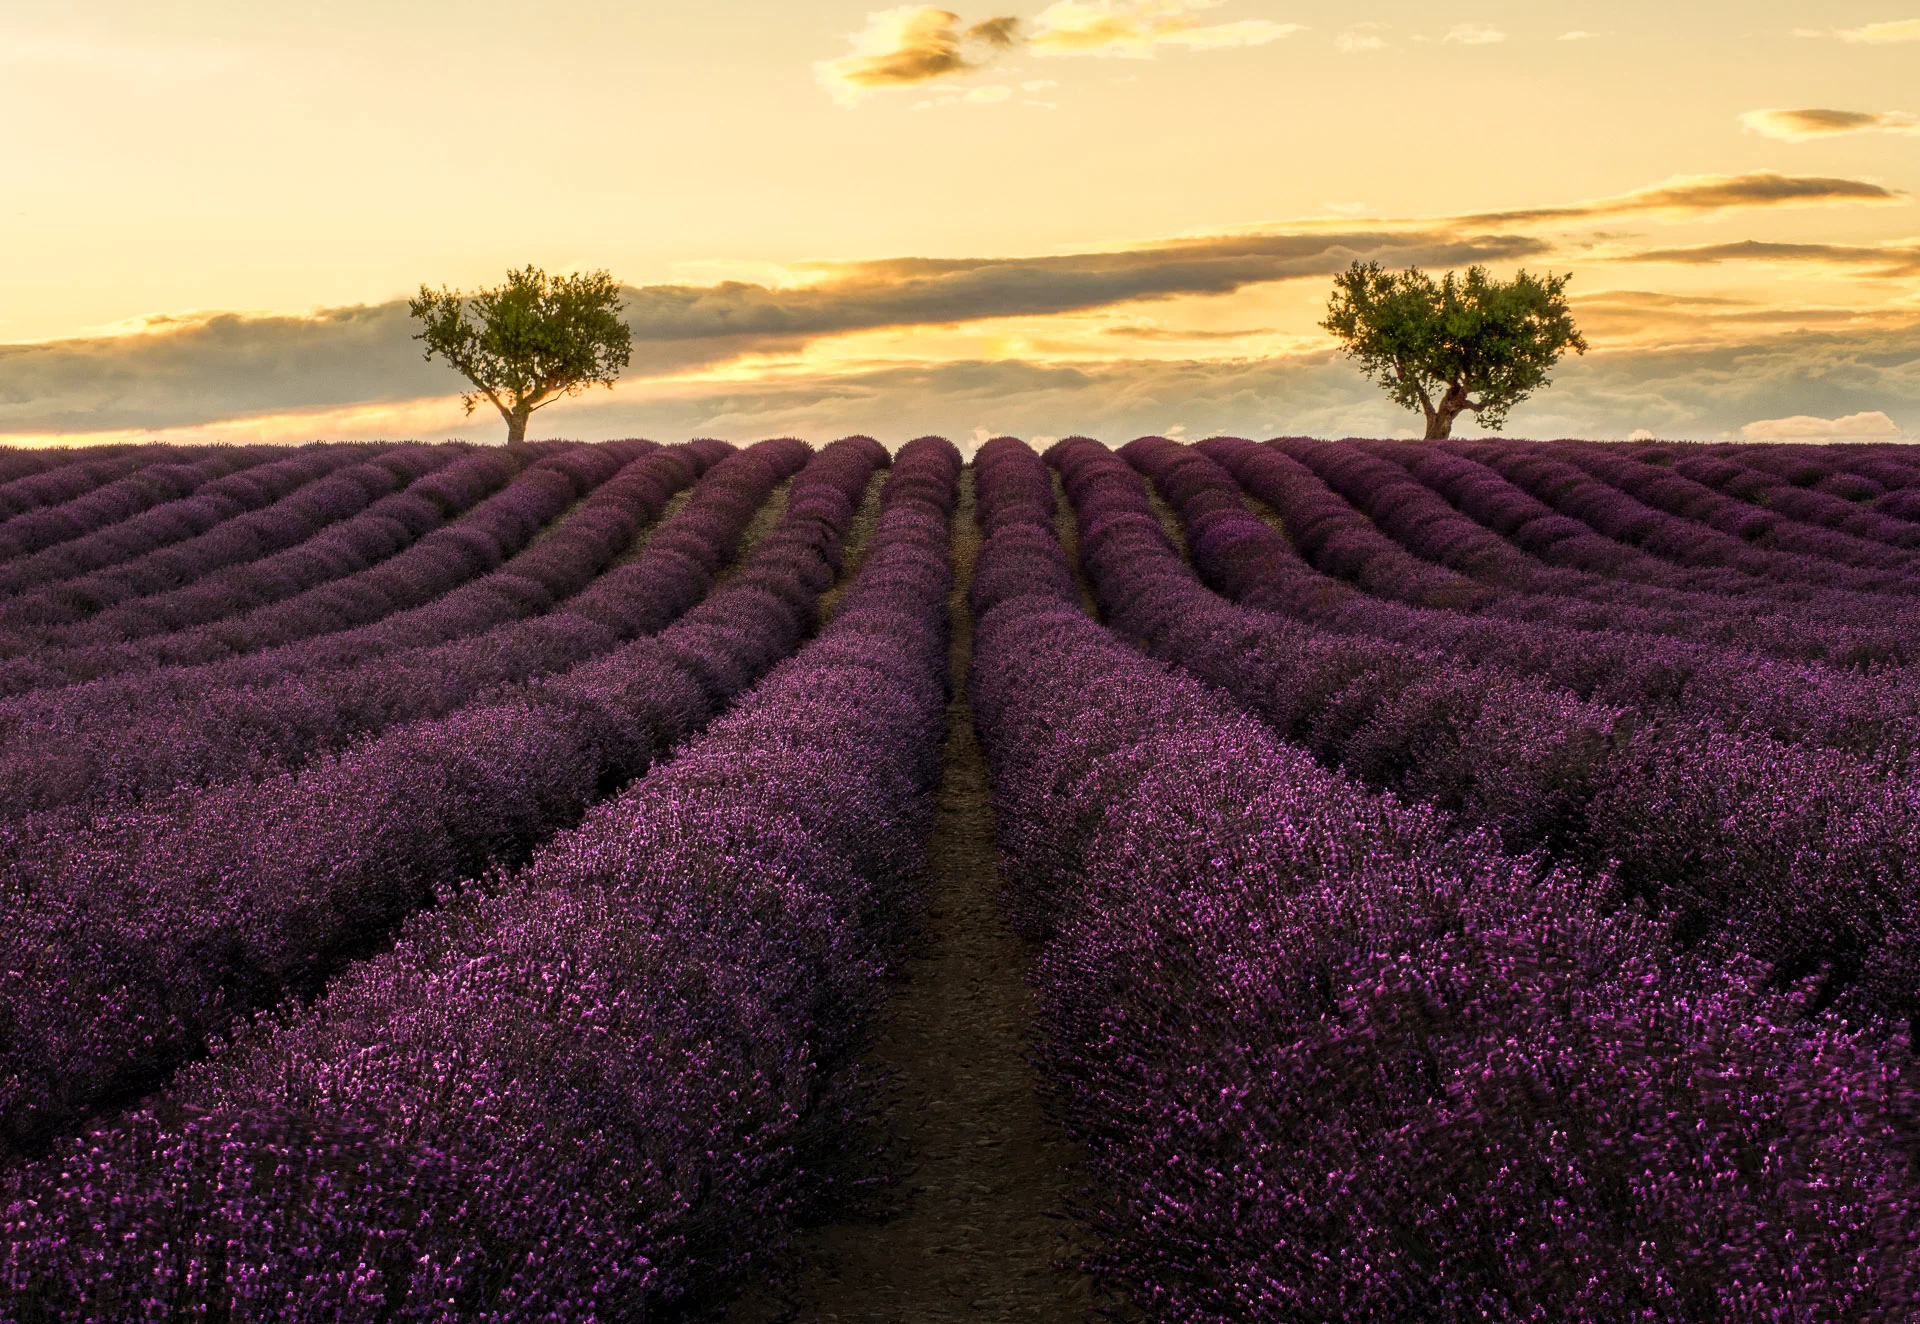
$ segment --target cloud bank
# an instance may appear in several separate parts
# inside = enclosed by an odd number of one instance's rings
[[[1759,420],[1743,425],[1739,432],[1744,439],[1767,441],[1810,441],[1852,439],[1886,439],[1900,436],[1900,428],[1885,412],[1874,409],[1831,419],[1805,415]]]
[[[1656,213],[1676,217],[1795,204],[1903,203],[1907,196],[1866,180],[1759,173],[1687,177],[1585,203],[1449,218],[1379,221],[1332,217],[1293,226],[1176,238],[1075,253],[1005,258],[908,258],[790,265],[756,279],[627,288],[626,315],[635,336],[634,365],[616,392],[555,406],[547,425],[581,434],[871,430],[892,419],[960,433],[974,426],[1036,432],[1249,428],[1350,432],[1411,426],[1343,360],[1319,351],[1323,339],[1258,325],[1274,306],[1256,294],[1233,332],[1199,301],[1286,281],[1328,278],[1360,259],[1392,268],[1521,264],[1566,252],[1545,223]],[[440,435],[462,424],[446,403],[461,383],[443,364],[423,361],[403,301],[295,315],[209,314],[154,320],[139,333],[0,346],[0,434],[21,437],[232,427],[237,435],[323,435]],[[1575,294],[1579,316],[1602,338],[1587,359],[1566,362],[1514,426],[1543,434],[1621,435],[1643,425],[1665,436],[1734,434],[1755,419],[1846,418],[1876,411],[1920,419],[1920,309],[1904,304],[1792,308],[1709,295],[1599,289]],[[1609,253],[1606,262],[1827,264],[1843,276],[1920,276],[1920,241],[1854,245],[1747,241]],[[1174,300],[1171,326],[1134,313],[1103,324],[1103,310],[1148,308]],[[820,343],[916,327],[940,331]],[[467,435],[489,435],[491,420],[475,420]]]
[[[710,286],[657,285],[625,291],[626,314],[636,342],[634,375],[665,376],[760,354],[791,353],[817,338],[854,331],[1064,313],[1185,295],[1227,294],[1257,283],[1330,275],[1368,257],[1392,266],[1517,261],[1545,252],[1545,242],[1529,236],[1466,235],[1437,230],[1411,233],[1373,232],[1232,235],[1175,241],[1120,251],[1005,259],[901,259],[817,266],[815,283],[784,288],[731,280]],[[249,415],[450,394],[458,380],[442,364],[423,362],[403,300],[380,305],[326,310],[307,316],[250,317],[232,313],[162,324],[141,334],[0,346],[0,435],[187,426]]]

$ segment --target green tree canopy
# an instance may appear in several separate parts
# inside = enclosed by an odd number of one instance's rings
[[[1522,269],[1510,283],[1493,280],[1482,266],[1470,266],[1463,280],[1451,271],[1438,283],[1415,267],[1400,273],[1385,272],[1376,262],[1357,262],[1337,279],[1323,327],[1340,339],[1346,352],[1402,406],[1423,411],[1428,439],[1447,438],[1459,413],[1472,412],[1483,426],[1499,431],[1510,408],[1548,380],[1547,371],[1568,347],[1584,355],[1586,344],[1574,325],[1563,293],[1570,275],[1535,278]]]
[[[522,442],[532,411],[600,383],[610,388],[631,357],[631,330],[620,318],[620,285],[605,271],[552,277],[531,265],[509,273],[504,284],[468,296],[457,290],[422,288],[408,308],[425,328],[413,337],[424,342],[429,361],[438,353],[474,386],[461,397],[469,414],[483,398],[493,403],[508,424],[508,442]]]

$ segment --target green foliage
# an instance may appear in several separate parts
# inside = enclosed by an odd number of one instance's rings
[[[1532,277],[1523,268],[1510,283],[1491,279],[1481,265],[1470,266],[1463,280],[1449,271],[1439,284],[1415,267],[1400,273],[1384,272],[1376,262],[1357,262],[1337,279],[1323,327],[1344,342],[1344,348],[1398,405],[1423,411],[1428,439],[1446,438],[1458,413],[1471,411],[1485,428],[1500,430],[1511,407],[1539,386],[1550,384],[1547,372],[1566,348],[1584,354],[1587,344],[1574,326],[1563,292],[1571,275]]]
[[[458,290],[422,288],[408,310],[425,328],[413,338],[424,342],[428,360],[439,354],[475,387],[461,397],[469,414],[482,398],[492,402],[509,424],[509,441],[522,441],[530,412],[596,384],[611,386],[631,358],[631,330],[620,318],[620,285],[605,271],[552,277],[532,266],[509,273],[505,284],[467,296]]]

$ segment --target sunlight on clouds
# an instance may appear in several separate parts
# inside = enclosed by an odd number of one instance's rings
[[[1830,440],[1849,439],[1886,439],[1901,435],[1898,425],[1883,411],[1876,410],[1855,413],[1832,419],[1806,415],[1760,420],[1743,425],[1740,430],[1743,439],[1761,441]]]
[[[1002,85],[978,86],[968,91],[961,100],[973,104],[1005,102],[1012,96],[1012,88]]]
[[[816,77],[838,104],[851,108],[878,90],[911,86],[980,68],[987,61],[968,55],[970,50],[990,51],[1011,47],[1017,41],[1017,18],[994,18],[963,28],[958,15],[933,5],[912,5],[868,13],[867,27],[848,36],[854,51],[836,59],[815,62]]]
[[[679,282],[690,284],[715,284],[730,282],[758,285],[775,290],[799,289],[818,284],[830,275],[824,269],[762,261],[723,259],[704,259],[675,262],[667,266]]]
[[[1506,33],[1490,25],[1478,24],[1459,24],[1452,27],[1442,40],[1445,42],[1466,45],[1479,45],[1500,43],[1506,41]]]
[[[1896,111],[1864,112],[1814,108],[1799,109],[1761,109],[1744,112],[1738,117],[1744,128],[1770,138],[1794,142],[1854,132],[1879,131],[1902,133],[1920,132],[1920,121],[1910,114]]]
[[[1651,350],[1724,345],[1750,340],[1756,335],[1791,333],[1817,328],[1909,333],[1920,323],[1912,309],[1855,302],[1846,304],[1793,302],[1776,297],[1766,300],[1621,289],[1574,296],[1571,301],[1581,329],[1597,349],[1637,348]]]
[[[1036,16],[1028,47],[1037,56],[1087,56],[1150,59],[1160,45],[1179,45],[1194,48],[1262,45],[1305,29],[1300,25],[1253,19],[1208,25],[1195,16],[1196,12],[1216,8],[1225,0],[1058,0]]]
[[[1920,41],[1920,19],[1905,20],[1875,23],[1858,28],[1839,30],[1837,34],[1843,40],[1849,42],[1880,44]]]

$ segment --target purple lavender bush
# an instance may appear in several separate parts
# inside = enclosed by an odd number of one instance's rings
[[[45,837],[0,869],[0,891],[14,899],[14,922],[0,939],[8,982],[0,991],[0,1146],[29,1151],[102,1109],[139,1098],[249,1012],[319,988],[339,967],[377,947],[400,922],[466,878],[522,862],[532,850],[707,723],[799,644],[811,626],[814,604],[836,575],[840,541],[873,471],[888,458],[877,442],[857,437],[830,445],[795,479],[786,512],[738,575],[661,634],[638,639],[593,661],[433,719],[406,724],[292,773],[182,794],[97,818],[82,831]]]
[[[528,866],[412,922],[395,948],[351,967],[313,1007],[258,1022],[143,1108],[11,1177],[0,1307],[16,1318],[630,1321],[697,1317],[778,1255],[798,1214],[833,1194],[839,1156],[861,1147],[870,1098],[850,1064],[917,901],[945,706],[947,533],[960,457],[945,441],[910,443],[896,459],[864,565],[830,623],[703,735],[543,849]]]
[[[997,511],[982,553],[972,694],[995,782],[1014,913],[1047,943],[1037,969],[1045,1066],[1059,1111],[1091,1156],[1087,1210],[1105,1237],[1096,1265],[1158,1320],[1428,1319],[1731,1320],[1905,1318],[1917,1298],[1910,1063],[1876,1036],[1808,1024],[1792,997],[1764,992],[1751,968],[1678,956],[1658,925],[1633,912],[1600,909],[1606,884],[1508,859],[1421,809],[1371,794],[1243,715],[1225,695],[1145,657],[1080,611],[1034,479],[1040,461],[1018,443],[993,441],[978,456],[983,510]]]
[[[96,812],[188,784],[205,785],[294,768],[316,754],[400,723],[444,714],[496,686],[575,666],[640,633],[657,631],[697,601],[774,485],[803,461],[787,443],[766,443],[769,450],[723,464],[634,564],[601,574],[705,463],[692,447],[660,448],[634,460],[585,498],[561,527],[487,574],[428,604],[371,625],[252,657],[248,668],[171,668],[114,684],[58,688],[30,707],[16,702],[0,730],[0,820],[11,821],[58,809],[71,812],[25,833],[25,840],[72,829],[74,812]]]

